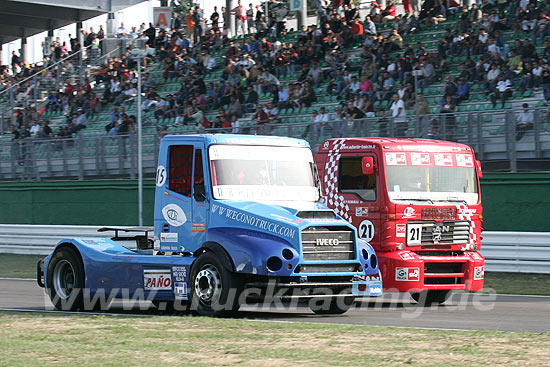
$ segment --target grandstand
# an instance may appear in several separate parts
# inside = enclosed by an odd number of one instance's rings
[[[346,136],[377,136],[448,139],[471,145],[487,170],[547,169],[546,163],[550,154],[550,124],[547,117],[547,106],[542,94],[543,79],[531,80],[522,73],[512,73],[510,93],[503,103],[496,84],[483,79],[485,63],[507,64],[511,50],[519,51],[514,42],[532,37],[535,32],[520,32],[525,13],[516,14],[511,7],[502,9],[505,15],[500,21],[506,27],[495,27],[496,21],[490,24],[489,38],[497,40],[501,45],[496,49],[484,44],[468,44],[452,36],[455,28],[477,40],[485,18],[467,23],[464,9],[447,9],[448,16],[434,15],[417,22],[415,17],[376,23],[382,51],[366,44],[367,34],[356,34],[342,25],[336,42],[332,42],[331,33],[317,37],[314,29],[307,32],[290,29],[279,37],[269,34],[269,28],[259,37],[267,40],[247,50],[257,33],[227,38],[206,33],[201,42],[188,50],[184,46],[192,36],[183,30],[176,30],[165,44],[151,42],[151,53],[143,70],[146,99],[174,97],[179,101],[158,113],[158,106],[143,112],[144,171],[149,175],[154,175],[159,142],[163,135],[212,132],[281,135],[306,138],[314,148],[327,138]],[[90,83],[82,81],[82,72],[71,58],[17,87],[3,91],[0,108],[12,117],[14,111],[25,116],[20,124],[29,124],[28,118],[50,122],[53,139],[39,138],[14,139],[5,124],[6,133],[0,137],[0,180],[27,179],[126,177],[136,176],[137,142],[132,123],[120,134],[107,127],[123,107],[128,116],[138,114],[135,96],[106,98],[112,87],[111,69],[124,65],[122,84],[131,84],[136,72],[124,51],[120,59],[88,60],[89,64],[85,70]],[[233,65],[235,52],[238,56],[251,55],[256,64],[276,75],[279,84],[292,90],[301,89],[302,96],[293,103],[280,103],[278,91],[260,86],[253,67],[246,72]],[[470,76],[469,98],[456,102],[446,79],[457,80],[463,76],[467,59],[478,65],[471,70],[482,70],[481,76]],[[215,87],[232,83],[226,90],[225,103],[233,96],[242,100],[245,111],[231,125],[227,103],[219,104],[215,98],[209,98],[211,82]],[[353,75],[360,81],[370,55],[376,59],[373,91],[354,89],[350,85]],[[301,78],[312,66],[315,61],[325,77],[311,89],[316,98],[303,99],[304,87],[311,77]],[[406,118],[391,116],[392,95],[398,92],[400,82],[409,85],[409,90],[404,89]],[[52,93],[67,99],[67,85],[78,85],[73,95],[79,96],[78,90],[94,98],[59,102],[64,108],[53,108],[48,98]],[[58,134],[62,126],[74,127],[79,108],[87,115],[86,128],[68,135]],[[545,34],[534,39],[536,57],[547,69]],[[394,71],[377,67],[389,57],[398,64],[412,54],[411,70],[403,69],[405,61]],[[388,71],[395,73],[397,82],[387,90],[375,79]],[[218,66],[208,73],[200,63],[203,52],[211,52]],[[320,112],[323,106],[329,118],[320,129],[312,119],[313,112]],[[253,106],[246,104],[248,86],[261,92]],[[436,75],[428,78],[422,73],[421,64],[434,63]],[[310,42],[314,45],[309,57],[301,57],[297,50]],[[393,29],[402,34],[402,48],[392,46]],[[284,58],[284,46],[294,44],[297,57]],[[193,106],[197,90],[208,100],[202,107]],[[270,112],[268,123],[261,123],[257,105]],[[429,110],[422,111],[418,106],[417,94],[422,94]],[[332,18],[319,21],[318,29],[335,25]],[[443,96],[452,94],[452,109],[446,109]],[[361,112],[358,119],[347,107],[350,101]],[[361,95],[367,95],[368,103],[361,104]],[[523,57],[525,66],[534,57]],[[365,23],[364,16],[353,21]],[[442,44],[447,44],[448,50],[442,52]],[[157,30],[157,40],[164,35]],[[276,111],[269,102],[279,106]],[[196,59],[196,65],[186,57]]]

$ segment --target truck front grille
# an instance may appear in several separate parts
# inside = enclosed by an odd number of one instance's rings
[[[302,231],[302,251],[304,260],[309,261],[344,260],[351,260],[355,258],[354,232],[350,229],[346,227],[309,227]]]
[[[470,225],[468,221],[445,221],[441,222],[422,222],[421,243],[423,245],[444,245],[467,244],[470,238]]]

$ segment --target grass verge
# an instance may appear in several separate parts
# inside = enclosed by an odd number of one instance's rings
[[[410,365],[415,366],[499,366],[550,365],[550,334],[519,333],[487,331],[467,331],[463,332],[328,324],[255,322],[247,320],[203,318],[197,317],[137,318],[133,317],[24,315],[0,312],[0,327],[3,331],[0,336],[0,366],[32,366],[54,364],[86,366],[172,366],[176,365],[217,366],[235,365],[252,366],[270,366],[293,365],[317,366],[322,365],[355,366],[359,365],[380,366]]]
[[[5,254],[0,254],[0,277],[11,278],[36,278],[36,265],[38,261],[45,257],[41,255],[27,255]]]
[[[501,294],[522,294],[545,295],[550,295],[550,274],[534,274],[512,273],[495,273],[487,272],[485,275],[485,280],[484,284],[486,289],[490,288]],[[30,278],[34,279],[36,276],[36,262],[45,256],[31,255],[0,254],[0,277],[23,278]]]

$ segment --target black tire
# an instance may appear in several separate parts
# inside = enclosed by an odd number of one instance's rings
[[[66,311],[73,311],[82,310],[84,303],[83,294],[85,282],[84,271],[83,265],[79,256],[73,249],[64,247],[54,253],[48,265],[47,276],[48,292],[51,300],[56,309]]]
[[[313,298],[309,304],[310,309],[315,313],[321,315],[336,315],[343,314],[349,310],[355,301],[355,297],[350,296],[348,297],[343,297],[333,298],[329,300],[328,308],[326,301],[319,304],[318,305]]]
[[[212,252],[207,251],[198,257],[193,266],[191,272],[190,284],[191,292],[191,309],[201,316],[208,316],[219,317],[233,315],[240,307],[239,299],[243,289],[243,284],[237,275],[229,271]]]
[[[417,293],[411,293],[411,297],[421,306],[429,306],[433,304],[441,304],[445,302],[450,296],[452,292],[451,290],[428,290],[430,291],[425,291]]]

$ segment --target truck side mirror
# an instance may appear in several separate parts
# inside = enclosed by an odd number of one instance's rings
[[[374,162],[373,157],[362,157],[362,173],[365,175],[370,175],[374,174]]]
[[[482,167],[481,166],[481,162],[478,160],[476,160],[476,170],[479,178],[483,177]]]
[[[195,184],[194,187],[194,192],[193,196],[196,202],[203,202],[206,200],[205,189],[204,184],[200,183],[202,184]]]

